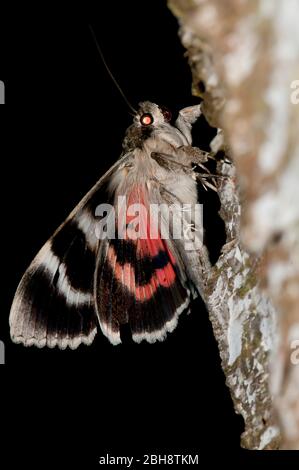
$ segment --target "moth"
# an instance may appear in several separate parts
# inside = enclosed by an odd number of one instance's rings
[[[188,312],[191,300],[199,294],[204,297],[205,273],[209,263],[207,251],[203,243],[192,245],[193,249],[186,249],[185,239],[174,238],[173,232],[178,223],[190,229],[194,228],[194,218],[184,209],[186,205],[197,205],[197,180],[206,187],[215,188],[205,164],[209,155],[192,146],[191,128],[201,113],[200,104],[182,109],[173,124],[168,111],[154,103],[147,101],[140,104],[134,115],[133,122],[126,132],[121,156],[81,201],[41,249],[25,273],[17,289],[10,312],[10,329],[12,341],[26,346],[70,348],[75,349],[82,343],[90,346],[99,328],[113,345],[121,343],[121,325],[129,324],[134,342],[145,340],[151,343],[164,340],[168,332],[173,331],[182,312]],[[145,236],[128,237],[132,224],[132,215],[124,214],[124,233],[122,237],[99,237],[99,221],[104,219],[97,215],[97,208],[104,204],[120,209],[118,200],[125,197],[129,205],[140,204],[145,208]],[[152,218],[146,218],[152,205],[163,207],[157,233],[151,237]],[[173,214],[169,237],[162,237],[163,226],[166,222],[166,212],[171,206]],[[192,231],[195,238],[200,236],[199,231]],[[115,223],[117,227],[120,223],[118,214]]]

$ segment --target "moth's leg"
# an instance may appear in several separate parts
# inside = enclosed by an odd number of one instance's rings
[[[184,163],[177,160],[173,155],[160,152],[151,152],[151,157],[161,166],[168,170],[173,170],[174,168],[183,170],[185,172],[190,172],[193,170],[192,169],[189,164],[184,164]]]
[[[206,163],[211,156],[208,152],[203,151],[197,148],[190,145],[185,145],[172,150],[170,154],[163,152],[152,152],[151,156],[155,159],[156,155],[160,155],[167,159],[184,165],[189,166],[193,164],[198,164]]]
[[[216,186],[215,180],[213,178],[212,182],[213,181],[212,183],[208,181],[207,180],[207,179],[201,177],[201,175],[197,175],[196,177],[197,181],[198,179],[202,185],[207,192],[208,188],[212,189],[213,191],[218,192],[218,190]]]
[[[192,125],[198,118],[202,113],[201,110],[201,106],[200,104],[198,105],[192,106],[184,108],[180,111],[177,120],[175,121],[175,125],[182,133],[186,139],[188,144],[191,145],[192,141],[191,131],[192,127]]]
[[[188,146],[182,146],[177,148],[175,155],[181,160],[183,160],[191,164],[192,163],[200,165],[201,164],[205,163],[211,158],[211,154],[207,152],[203,151],[196,147],[192,147],[191,145],[186,145]]]
[[[207,152],[205,152],[195,147],[189,146],[183,146],[178,148],[177,154],[184,158],[184,160],[189,162],[202,169],[206,173],[198,173],[194,172],[193,174],[196,179],[200,181],[205,189],[209,188],[217,192],[216,179],[224,178],[227,176],[212,174],[210,171],[203,163],[207,163],[208,159],[213,158],[213,156]],[[207,181],[208,178],[211,181]]]
[[[167,170],[170,171],[180,170],[185,173],[189,173],[194,180],[199,180],[205,189],[209,188],[217,192],[216,182],[215,179],[220,178],[224,178],[224,176],[212,174],[205,166],[198,162],[197,165],[207,172],[205,173],[195,173],[194,168],[189,165],[185,165],[182,163],[177,161],[172,155],[163,153],[156,152],[152,152],[151,157],[161,166]],[[211,182],[210,182],[206,179],[211,179]]]

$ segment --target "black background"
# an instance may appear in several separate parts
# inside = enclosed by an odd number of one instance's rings
[[[3,234],[0,335],[6,346],[6,365],[1,368],[3,398],[2,405],[8,411],[2,438],[3,449],[9,449],[10,464],[29,463],[33,469],[45,461],[68,468],[79,462],[86,468],[96,468],[98,458],[106,454],[140,456],[144,453],[199,453],[201,463],[216,456],[248,460],[248,453],[240,454],[239,439],[243,424],[242,419],[235,414],[220,365],[219,355],[205,308],[199,299],[194,303],[191,315],[181,317],[177,328],[163,344],[124,344],[114,348],[100,332],[91,347],[81,346],[77,351],[40,350],[14,345],[9,340],[8,316],[15,289],[23,273],[38,250],[105,170],[118,158],[125,129],[131,123],[131,115],[105,71],[87,25],[92,24],[111,69],[134,106],[146,99],[166,105],[175,112],[187,105],[198,103],[198,99],[191,96],[191,74],[177,34],[178,25],[163,1],[150,1],[119,2],[117,7],[98,1],[96,6],[72,7],[66,12],[52,6],[17,7],[17,11],[2,20],[2,54],[1,77],[6,86],[6,106],[2,120],[2,161],[1,177]],[[205,215],[211,253],[215,258],[223,242],[223,235],[217,215],[217,200],[208,194],[205,201],[208,209]],[[196,127],[196,144],[206,149],[213,132],[202,119]],[[259,453],[257,459],[265,460],[265,454]]]

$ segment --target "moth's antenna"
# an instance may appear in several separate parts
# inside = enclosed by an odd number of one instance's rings
[[[129,108],[136,114],[137,112],[133,106],[131,104],[125,95],[123,91],[115,78],[112,73],[108,65],[107,64],[100,46],[98,42],[95,34],[93,29],[91,25],[89,25],[90,30],[97,49],[99,53],[103,63],[107,71],[113,82],[119,91],[124,100]]]

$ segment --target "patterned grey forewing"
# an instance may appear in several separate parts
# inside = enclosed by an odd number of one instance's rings
[[[22,278],[15,295],[11,309],[9,322],[12,341],[26,345],[24,346],[51,347],[57,346],[62,349],[69,347],[75,350],[81,343],[91,344],[97,332],[97,321],[94,303],[93,281],[99,242],[95,233],[96,220],[95,215],[95,208],[99,204],[108,202],[106,187],[111,176],[129,157],[125,154],[107,172],[86,195],[69,216],[42,248],[34,259]]]

